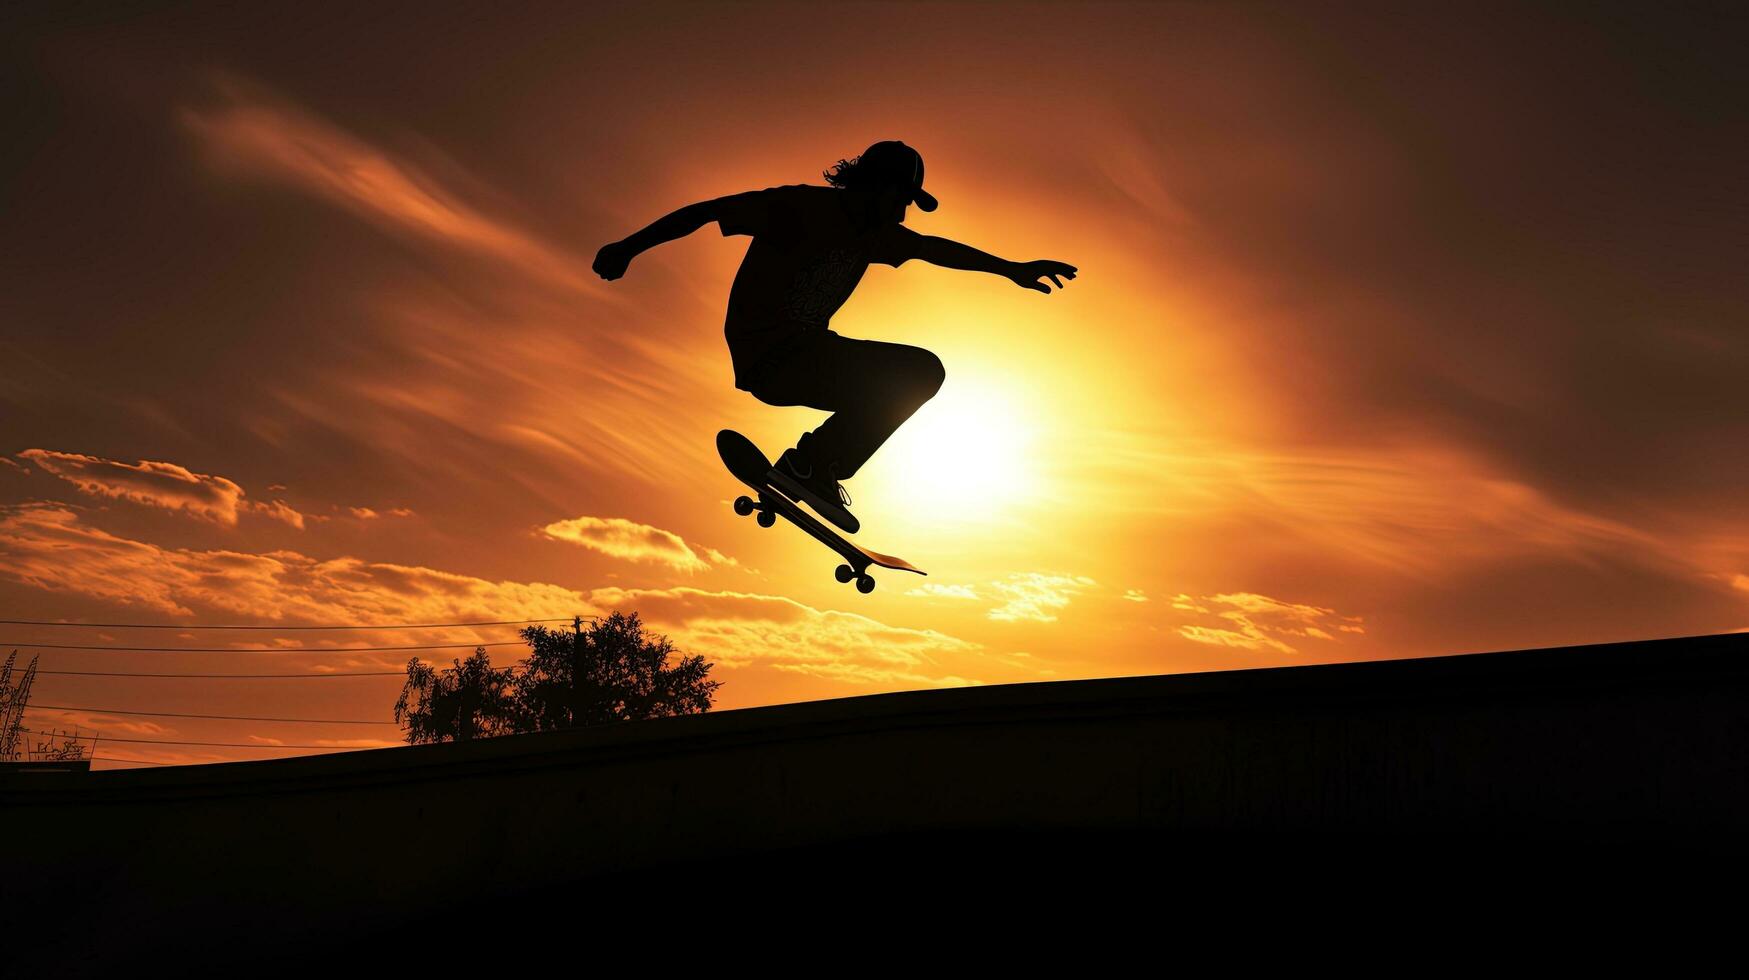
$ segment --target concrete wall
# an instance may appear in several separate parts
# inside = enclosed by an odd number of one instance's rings
[[[272,921],[317,934],[385,928],[419,914],[521,895],[561,895],[661,874],[704,881],[727,866],[742,874],[864,855],[863,870],[983,853],[993,868],[1024,846],[1029,860],[1070,864],[1099,848],[1100,862],[1147,861],[1210,844],[1222,860],[1313,842],[1357,860],[1462,843],[1520,854],[1625,847],[1749,853],[1749,633],[1729,635],[1385,662],[1013,685],[857,697],[492,740],[197,767],[9,777],[0,781],[6,837],[31,843],[12,854],[11,879],[32,895],[67,894],[91,915],[124,913],[142,938],[189,914],[240,928]]]

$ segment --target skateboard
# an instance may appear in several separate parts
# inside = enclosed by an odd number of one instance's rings
[[[727,428],[717,434],[717,447],[722,460],[733,475],[758,493],[757,501],[744,494],[733,502],[735,513],[743,517],[757,513],[757,522],[762,527],[772,527],[780,515],[843,557],[847,563],[838,566],[834,574],[840,583],[855,582],[857,589],[865,595],[874,589],[875,581],[868,571],[870,565],[924,575],[928,574],[902,559],[866,550],[850,542],[766,481],[772,465],[762,451],[743,435]]]

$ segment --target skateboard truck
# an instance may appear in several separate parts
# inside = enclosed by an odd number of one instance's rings
[[[771,528],[781,516],[830,548],[846,561],[835,568],[835,577],[840,584],[854,582],[859,592],[866,594],[873,591],[876,583],[868,568],[874,566],[911,572],[921,575],[928,574],[903,559],[870,551],[848,541],[766,482],[765,477],[771,468],[770,462],[752,442],[734,431],[725,429],[719,432],[717,439],[719,453],[731,473],[758,493],[756,498],[746,495],[738,496],[733,503],[735,514],[743,516],[755,515],[760,527]]]

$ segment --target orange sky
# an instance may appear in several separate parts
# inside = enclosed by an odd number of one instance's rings
[[[1327,662],[1710,633],[1749,628],[1749,413],[1744,236],[1741,14],[1553,15],[1370,7],[984,4],[551,6],[511,13],[382,6],[316,16],[300,5],[113,15],[70,4],[7,14],[4,262],[0,292],[0,618],[135,623],[415,623],[540,618],[628,610],[716,665],[720,708],[928,687]],[[867,547],[911,558],[929,578],[887,572],[869,597],[832,581],[833,555],[785,524],[768,532],[736,517],[711,437],[727,425],[776,451],[823,416],[735,391],[722,329],[728,287],[747,244],[710,226],[640,257],[612,284],[589,272],[595,250],[684,204],[745,190],[803,182],[881,138],[919,148],[941,208],[907,223],[1009,258],[1069,261],[1081,274],[1049,297],[989,275],[926,266],[872,267],[833,328],[936,350],[948,368],[944,389],[849,483]],[[388,720],[398,680],[201,681],[42,675],[34,703],[202,714]],[[355,646],[514,640],[514,628],[249,634],[7,627],[0,641],[138,646]],[[39,710],[31,720],[140,739],[349,746],[395,742],[394,728],[217,721]],[[129,654],[42,650],[42,671],[297,672],[399,670],[406,654]],[[158,762],[209,762],[293,753],[133,742],[99,754]]]

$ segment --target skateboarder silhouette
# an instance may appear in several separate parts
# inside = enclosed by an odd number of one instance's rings
[[[623,276],[632,258],[658,244],[686,236],[707,223],[717,221],[724,236],[745,234],[753,238],[731,288],[725,326],[737,387],[774,406],[804,406],[835,413],[782,454],[771,470],[770,482],[850,534],[860,529],[841,481],[851,478],[893,432],[940,389],[946,374],[938,356],[920,347],[844,337],[829,329],[830,317],[844,304],[872,261],[896,267],[913,257],[943,267],[1000,274],[1022,287],[1050,293],[1041,276],[1062,287],[1061,277],[1074,279],[1077,267],[1053,260],[1013,262],[945,238],[918,234],[903,225],[910,203],[932,213],[938,200],[922,189],[924,167],[920,153],[901,141],[877,141],[855,160],[842,160],[823,175],[830,186],[791,183],[690,204],[599,250],[592,269],[608,281]]]

